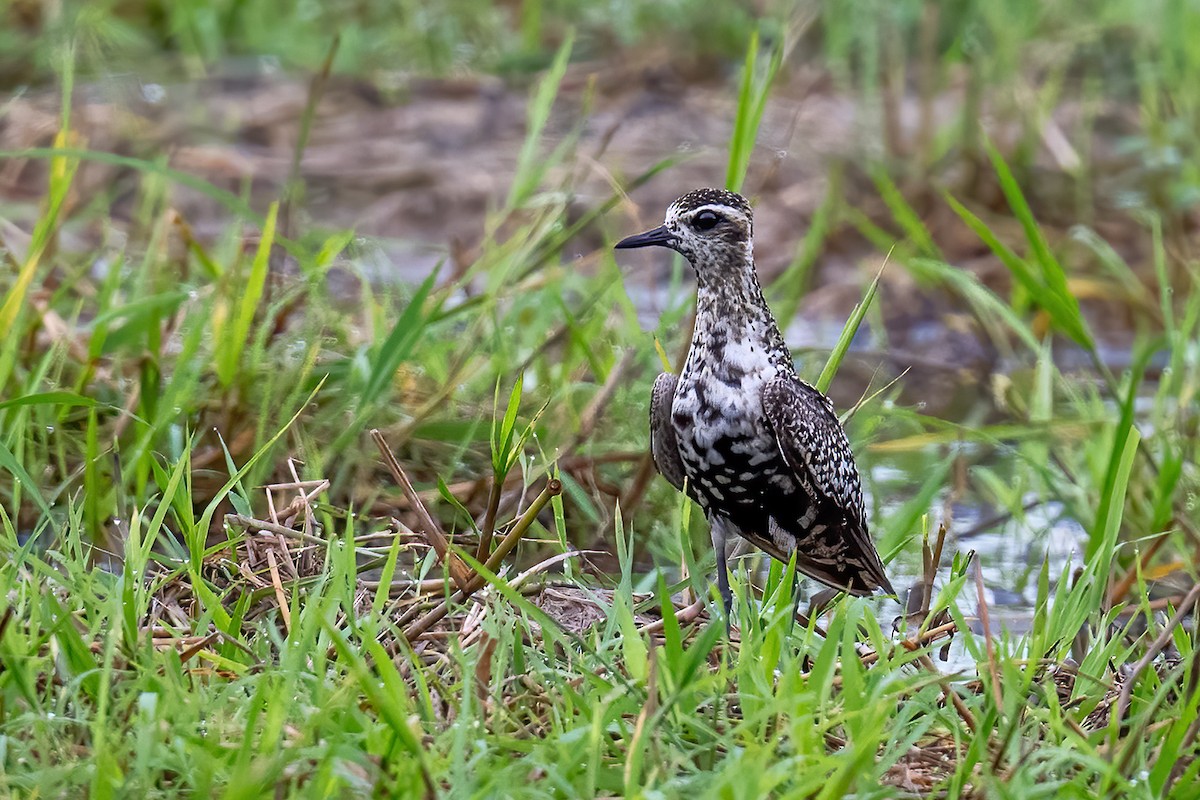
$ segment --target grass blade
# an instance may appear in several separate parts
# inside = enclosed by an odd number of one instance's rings
[[[820,392],[827,392],[829,387],[853,341],[877,293],[879,282],[887,263],[886,259],[879,271],[867,288],[863,298],[853,309],[839,336],[815,385]]]

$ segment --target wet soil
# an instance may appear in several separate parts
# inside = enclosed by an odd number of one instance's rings
[[[447,255],[467,260],[484,235],[487,212],[503,205],[525,136],[528,89],[493,78],[413,79],[387,93],[364,81],[334,76],[323,88],[297,175],[303,185],[287,221],[291,231],[351,228],[383,249],[379,265],[364,270],[372,280],[417,281]],[[900,241],[902,234],[871,178],[870,164],[886,164],[946,261],[1004,292],[1009,281],[1005,269],[952,212],[940,194],[947,189],[1015,243],[1022,238],[981,155],[961,149],[922,165],[933,130],[952,130],[962,112],[962,90],[952,86],[928,101],[903,95],[888,114],[837,89],[827,74],[799,66],[783,76],[767,105],[745,189],[756,204],[756,257],[767,282],[796,260],[804,236],[836,181],[843,205]],[[617,235],[657,224],[667,203],[688,188],[723,183],[737,91],[728,78],[686,76],[668,64],[580,64],[568,70],[541,146],[546,153],[577,129],[579,142],[564,168],[575,174],[573,203],[582,212],[666,157],[680,161],[639,188],[607,218],[567,246],[567,257],[593,252]],[[261,212],[289,183],[310,91],[308,78],[244,72],[187,84],[157,83],[147,77],[112,77],[77,90],[72,121],[78,147],[156,160],[244,197]],[[998,354],[962,301],[935,287],[919,285],[904,269],[886,270],[881,307],[887,341],[863,340],[847,380],[857,397],[866,376],[884,380],[911,368],[925,402],[952,416],[996,367]],[[1042,141],[1023,172],[1031,204],[1053,245],[1065,247],[1073,261],[1095,259],[1070,243],[1069,229],[1078,218],[1078,152],[1088,152],[1093,183],[1136,184],[1139,178],[1118,144],[1137,127],[1130,110],[1103,109],[1084,149],[1070,145],[1064,132],[1080,128],[1081,109],[1065,105],[1044,122]],[[783,321],[793,346],[827,347],[885,256],[844,213],[820,245],[813,278],[794,322]],[[78,206],[105,192],[112,200],[109,216],[68,232],[90,247],[135,224],[138,172],[129,167],[87,161],[80,168],[72,200]],[[46,159],[8,159],[0,164],[1,237],[15,250],[35,217],[45,184]],[[53,92],[11,97],[0,112],[0,150],[52,146],[61,102]],[[1128,215],[1094,200],[1116,192],[1093,186],[1086,214],[1096,229],[1134,267],[1148,262],[1147,238]],[[230,223],[230,211],[202,191],[174,184],[170,202],[201,240],[217,240]],[[670,256],[654,253],[629,256],[630,291],[651,316],[660,305]],[[1128,341],[1127,302],[1097,293],[1084,300],[1118,355]],[[1002,150],[1014,148],[1025,127],[988,118],[984,126]]]

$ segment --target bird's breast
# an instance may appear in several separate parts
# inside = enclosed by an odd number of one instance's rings
[[[681,459],[696,496],[703,506],[719,508],[731,505],[760,505],[764,494],[775,491],[790,492],[792,485],[772,430],[764,417],[761,397],[763,388],[778,372],[765,349],[742,340],[724,339],[714,353],[711,339],[698,338],[680,378],[673,401],[671,420],[677,435]]]

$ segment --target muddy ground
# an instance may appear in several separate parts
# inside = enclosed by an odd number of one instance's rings
[[[294,231],[350,228],[375,241],[385,256],[366,273],[371,280],[419,281],[445,255],[468,260],[484,233],[487,213],[504,203],[525,135],[528,88],[492,78],[412,79],[387,94],[368,82],[335,76],[324,86],[298,173],[305,188],[288,221]],[[950,210],[940,193],[947,189],[1018,246],[1022,238],[983,155],[953,145],[928,164],[931,137],[962,125],[963,89],[952,85],[925,101],[910,93],[896,97],[886,109],[839,91],[828,74],[798,66],[782,75],[767,107],[745,190],[756,203],[756,255],[768,281],[791,262],[836,173],[844,203],[901,240],[901,233],[871,179],[868,164],[886,164],[948,261],[1003,292],[1009,279],[1002,265]],[[579,64],[567,71],[542,147],[547,152],[577,127],[583,132],[567,167],[576,176],[574,203],[582,211],[666,157],[680,162],[649,180],[604,220],[568,246],[567,257],[594,251],[619,235],[657,224],[667,203],[688,188],[723,184],[737,90],[732,77],[689,77],[668,64]],[[244,72],[188,84],[154,82],[149,76],[111,78],[77,88],[72,121],[78,147],[145,158],[163,158],[169,166],[245,196],[261,211],[284,190],[291,172],[311,83],[306,77]],[[1080,148],[1081,109],[1065,104],[1036,128],[1032,159],[1020,173],[1034,211],[1065,259],[1085,272],[1095,269],[1093,253],[1071,243],[1070,228],[1080,218],[1076,176],[1086,171],[1092,181],[1085,216],[1131,265],[1149,270],[1148,236],[1130,216],[1105,198],[1145,191],[1146,176],[1120,146],[1138,130],[1135,108],[1103,107]],[[997,354],[962,302],[935,287],[918,286],[901,267],[888,269],[881,302],[888,338],[886,348],[866,340],[860,350],[862,370],[897,374],[907,366],[916,370],[925,400],[952,395],[965,383],[980,385],[997,366]],[[845,220],[823,242],[812,285],[788,334],[794,345],[828,346],[884,256]],[[85,161],[78,173],[73,201],[77,206],[106,191],[115,198],[109,215],[67,229],[66,247],[120,242],[121,228],[133,224],[139,174],[132,168]],[[46,159],[0,160],[0,236],[11,251],[21,252],[45,186]],[[51,91],[13,96],[0,105],[0,150],[51,146],[59,124],[60,98]],[[200,191],[175,185],[170,200],[201,240],[217,240],[232,218],[228,210]],[[1083,301],[1118,363],[1127,337],[1126,299],[1092,291]],[[660,304],[666,254],[629,256],[630,290],[651,315]],[[1015,108],[984,109],[983,127],[1003,151],[1011,152],[1031,130]],[[1190,242],[1189,219],[1176,226]]]

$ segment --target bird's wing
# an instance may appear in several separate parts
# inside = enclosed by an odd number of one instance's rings
[[[780,375],[768,382],[762,392],[763,412],[774,433],[781,452],[791,469],[802,482],[810,484],[820,497],[846,511],[853,521],[865,526],[865,516],[861,485],[850,444],[828,398],[813,387],[792,375]]]
[[[658,470],[677,490],[684,491],[685,470],[679,452],[677,439],[672,420],[672,405],[678,378],[672,373],[662,373],[656,378],[652,391],[650,414],[651,452],[655,464]]]
[[[804,571],[831,585],[844,587],[855,594],[866,594],[877,585],[894,594],[867,528],[860,480],[848,440],[828,398],[816,389],[792,375],[774,377],[764,388],[762,395],[763,409],[785,461],[803,486],[810,487],[824,511],[820,516],[827,520],[822,524],[815,524],[806,531],[790,531],[799,538],[797,545],[798,555],[811,562]],[[787,521],[772,520],[773,524],[788,527]],[[772,530],[769,534],[773,539],[779,534]]]

